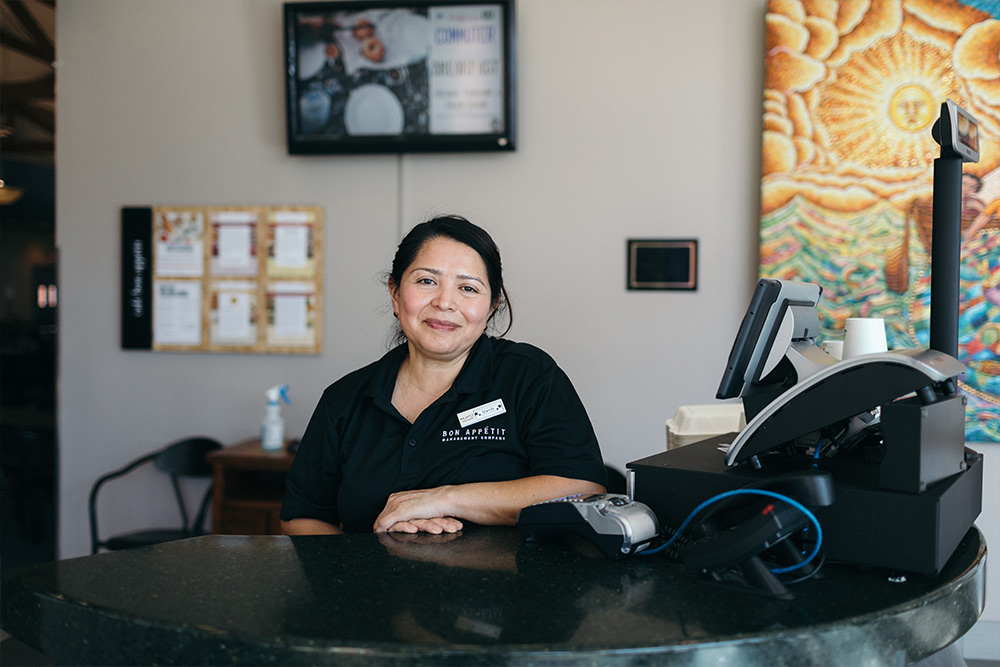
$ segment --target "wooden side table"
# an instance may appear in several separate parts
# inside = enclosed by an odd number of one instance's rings
[[[284,449],[277,451],[266,451],[261,448],[259,438],[246,440],[209,454],[207,458],[212,466],[214,475],[213,496],[213,532],[217,534],[256,535],[280,535],[280,522],[279,515],[284,493],[285,478],[295,456]]]

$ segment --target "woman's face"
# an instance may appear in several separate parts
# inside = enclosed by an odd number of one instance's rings
[[[433,360],[448,361],[464,356],[484,331],[493,308],[485,264],[477,252],[467,245],[445,237],[438,237],[424,243],[413,262],[404,272],[400,285],[389,285],[393,307],[409,343],[411,354],[417,354]]]

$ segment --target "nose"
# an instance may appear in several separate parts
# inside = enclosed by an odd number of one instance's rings
[[[454,298],[446,287],[442,286],[436,290],[432,301],[432,305],[440,310],[449,311],[454,310],[455,304]]]

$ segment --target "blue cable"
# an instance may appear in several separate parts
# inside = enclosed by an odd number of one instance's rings
[[[815,528],[817,536],[815,545],[811,553],[800,563],[791,566],[771,569],[769,570],[775,574],[782,574],[802,568],[813,560],[819,552],[822,545],[822,530],[819,522],[815,515],[807,508],[796,500],[778,493],[761,489],[737,489],[719,494],[703,502],[694,509],[682,523],[675,533],[668,541],[656,548],[637,552],[641,555],[652,555],[660,552],[670,546],[683,532],[687,526],[700,511],[711,504],[732,496],[745,494],[767,496],[787,503],[799,510],[809,519]]]
[[[815,448],[814,457],[813,467],[818,467],[820,458],[822,443],[823,445],[824,439],[820,438],[817,443]]]

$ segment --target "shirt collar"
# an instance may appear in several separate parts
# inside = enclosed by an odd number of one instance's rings
[[[387,352],[376,364],[375,371],[362,388],[363,395],[376,399],[384,395],[386,401],[390,402],[400,366],[407,355],[407,346],[405,342]]]
[[[493,340],[484,333],[473,346],[459,374],[448,393],[468,394],[486,390],[493,384],[492,365]],[[377,400],[380,396],[390,403],[400,366],[408,353],[408,345],[404,342],[386,353],[377,365],[376,371],[370,378],[363,388],[363,394]]]

